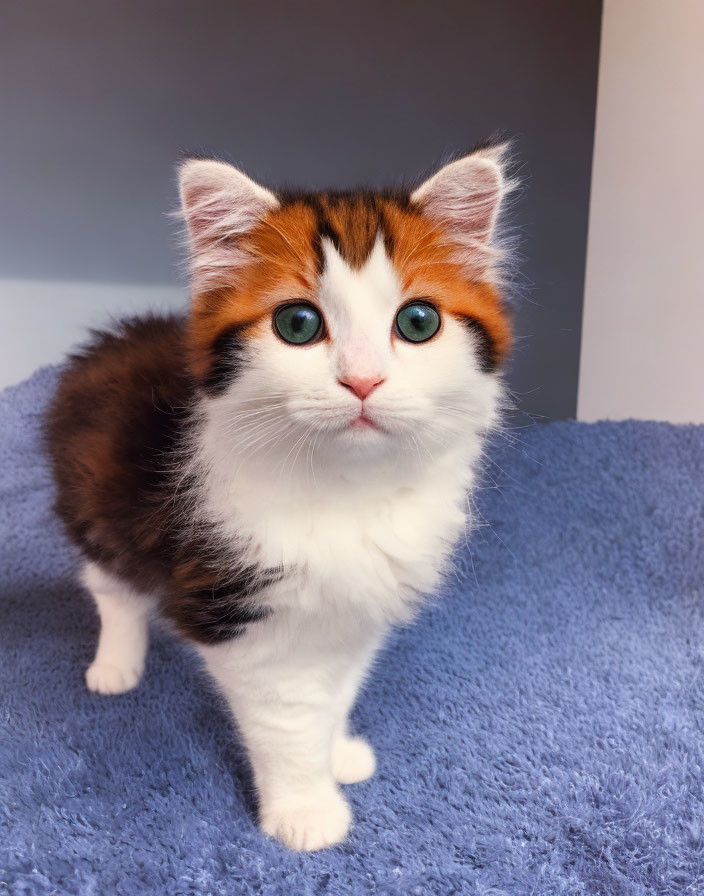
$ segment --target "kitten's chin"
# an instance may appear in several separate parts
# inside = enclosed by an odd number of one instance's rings
[[[381,461],[384,457],[394,455],[398,449],[398,439],[395,433],[381,421],[360,415],[335,429],[331,436],[329,444],[336,457],[344,456],[349,460],[356,459],[365,464]]]

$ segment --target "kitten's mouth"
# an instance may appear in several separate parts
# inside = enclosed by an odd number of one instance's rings
[[[351,429],[361,430],[368,429],[381,431],[382,427],[367,415],[363,408],[358,417],[351,421],[349,425]]]

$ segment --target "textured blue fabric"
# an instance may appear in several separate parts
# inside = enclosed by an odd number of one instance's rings
[[[224,708],[185,647],[156,632],[144,681],[137,691],[117,698],[92,696],[82,678],[95,645],[97,619],[71,574],[72,554],[50,513],[51,485],[38,446],[39,417],[57,373],[49,368],[0,396],[0,891],[14,894],[311,894],[482,894],[518,896],[704,894],[704,428],[642,423],[543,425],[524,430],[519,444],[493,447],[486,487],[476,499],[486,523],[461,554],[444,596],[413,627],[395,635],[360,701],[355,722],[377,749],[380,770],[371,782],[347,788],[357,820],[346,844],[315,855],[294,855],[257,832],[249,773]]]

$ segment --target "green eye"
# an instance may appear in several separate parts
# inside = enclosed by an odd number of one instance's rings
[[[295,345],[302,345],[312,342],[320,335],[322,328],[322,318],[319,312],[311,305],[304,303],[284,305],[275,312],[273,320],[276,333],[283,341]]]
[[[399,311],[396,317],[396,331],[404,340],[414,343],[419,343],[429,340],[437,333],[441,322],[439,313],[433,306],[426,302],[416,301],[403,306]]]

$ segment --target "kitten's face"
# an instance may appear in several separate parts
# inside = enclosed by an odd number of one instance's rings
[[[504,186],[499,155],[483,152],[449,165],[409,196],[365,193],[274,196],[227,164],[193,160],[184,166],[181,183],[183,207],[189,228],[194,289],[191,329],[194,368],[209,396],[220,404],[232,430],[233,446],[252,451],[268,450],[273,443],[304,456],[310,451],[367,462],[402,449],[430,456],[493,424],[500,387],[495,373],[508,347],[509,331],[494,281],[491,237]]]

